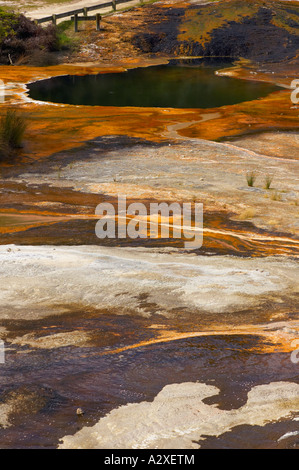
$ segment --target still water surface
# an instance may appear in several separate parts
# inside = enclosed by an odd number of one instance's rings
[[[137,68],[125,72],[78,76],[61,76],[39,81],[28,85],[30,97],[36,100],[77,105],[89,105],[112,106],[183,108],[211,108],[234,104],[264,97],[273,92],[279,90],[278,87],[265,83],[219,76],[214,73],[222,67],[213,65],[206,66],[199,62],[190,60],[177,62],[173,61],[167,65]]]

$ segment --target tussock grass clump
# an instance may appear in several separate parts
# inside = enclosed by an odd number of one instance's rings
[[[246,175],[247,184],[249,187],[253,187],[257,177],[257,175],[255,171],[249,171],[251,172],[247,172]]]
[[[267,176],[266,174],[265,181],[265,189],[268,190],[270,189],[273,179],[273,176],[268,174]]]
[[[282,201],[282,197],[281,193],[278,192],[278,191],[274,191],[276,192],[272,193],[271,198],[271,200],[276,201]]]
[[[256,214],[256,210],[253,208],[248,208],[246,209],[238,215],[237,219],[241,221],[248,220],[252,219]]]
[[[0,135],[1,141],[5,143],[13,149],[20,148],[22,145],[23,136],[27,126],[24,117],[19,114],[16,110],[8,110],[6,114],[2,118],[0,121]]]
[[[9,159],[13,156],[16,150],[22,147],[22,143],[25,131],[26,131],[27,125],[25,118],[15,110],[8,110],[4,116],[0,120],[0,160],[4,160]]]

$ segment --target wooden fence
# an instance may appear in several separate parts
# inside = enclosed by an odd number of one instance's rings
[[[56,24],[57,20],[62,18],[66,18],[70,17],[74,21],[74,25],[75,31],[78,31],[78,21],[95,20],[97,29],[98,31],[100,28],[100,23],[101,15],[99,14],[92,16],[88,16],[88,12],[99,10],[111,7],[113,13],[117,10],[117,5],[134,1],[132,0],[112,0],[112,1],[100,4],[69,11],[64,13],[54,14],[53,15],[36,20],[38,24],[49,22]],[[143,5],[143,0],[139,0],[140,4]],[[83,14],[83,17],[78,15]]]

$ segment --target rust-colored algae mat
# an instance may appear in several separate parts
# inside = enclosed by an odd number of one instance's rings
[[[210,448],[298,448],[299,391],[298,240],[299,200],[298,180],[299,140],[298,126],[299,108],[293,89],[299,84],[299,7],[297,1],[183,1],[169,0],[126,9],[101,18],[101,30],[96,32],[94,22],[80,22],[79,32],[74,34],[72,22],[59,25],[77,47],[52,54],[59,64],[49,66],[21,65],[26,58],[6,57],[0,69],[5,95],[0,105],[1,132],[0,161],[0,436],[1,448],[35,448],[168,449],[191,449]],[[31,99],[28,84],[57,77],[128,73],[135,68],[153,68],[173,64],[178,67],[212,67],[216,76],[252,84],[268,84],[278,87],[266,96],[216,107],[195,108],[187,107],[112,106],[64,104]],[[26,123],[22,144],[6,157],[4,120],[13,109]],[[191,229],[185,231],[188,219],[185,213],[150,214],[151,207],[162,203],[168,207],[190,208]],[[202,244],[188,249],[190,232],[202,237]],[[197,227],[197,211],[203,203],[203,223]],[[112,231],[105,239],[99,235],[112,224]],[[26,2],[20,3],[19,10],[26,12]],[[112,211],[105,225],[102,218]],[[174,237],[180,223],[180,237]],[[163,232],[172,223],[173,231]],[[72,7],[65,1],[66,11]]]

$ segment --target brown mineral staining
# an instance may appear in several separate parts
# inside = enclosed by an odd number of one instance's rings
[[[31,390],[25,386],[16,388],[16,389],[6,393],[2,393],[0,405],[0,427],[6,428],[11,426],[23,418],[28,419],[33,415],[35,415],[46,405],[49,398],[49,392],[44,390],[41,388],[38,389],[33,386]]]
[[[156,327],[157,335],[153,338],[142,342],[111,350],[105,354],[118,354],[125,351],[149,346],[153,344],[165,343],[173,341],[178,341],[183,339],[204,337],[211,336],[235,336],[248,335],[258,338],[257,343],[251,351],[257,351],[261,354],[284,352],[292,352],[294,348],[291,342],[299,336],[299,321],[289,322],[274,322],[270,324],[258,325],[252,325],[248,324],[230,328],[226,327],[222,327],[219,323],[210,330],[184,332],[172,330],[166,330],[164,325]]]

